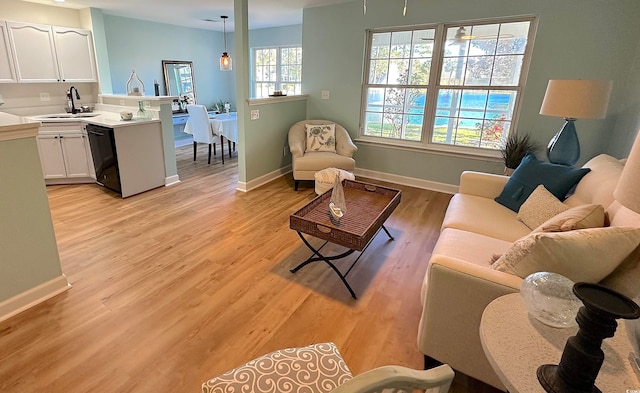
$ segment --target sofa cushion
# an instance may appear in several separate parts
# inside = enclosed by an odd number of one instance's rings
[[[309,124],[305,124],[307,138],[306,151],[323,151],[335,153],[336,151],[335,124],[323,124],[319,125]]]
[[[524,157],[521,163],[516,169],[505,186],[502,192],[495,200],[501,204],[516,212],[537,186],[543,184],[545,188],[562,201],[566,198],[567,194],[590,170],[589,168],[576,168],[539,161],[534,154],[530,153]]]
[[[533,273],[543,271],[558,273],[574,281],[598,282],[616,269],[622,262],[640,243],[640,228],[626,227],[607,227],[605,228],[594,228],[564,232],[543,232],[533,233],[517,241],[493,264],[492,268],[524,278]]]
[[[473,232],[505,241],[512,242],[530,233],[530,229],[516,218],[516,213],[497,203],[493,199],[466,194],[455,194],[450,201],[443,221],[442,228],[454,228]]]
[[[604,208],[598,204],[590,204],[573,207],[551,218],[533,230],[533,232],[561,232],[579,229],[595,228],[604,226],[605,222],[605,217]]]
[[[613,193],[624,166],[622,162],[612,156],[601,154],[586,162],[582,167],[592,169],[580,181],[576,187],[574,193],[564,201],[567,205],[574,206],[589,204],[601,204],[605,209],[614,201]]]
[[[539,185],[521,206],[516,217],[531,229],[536,228],[554,216],[569,209],[567,205],[564,204],[546,189],[543,185]]]
[[[480,234],[453,228],[446,228],[441,232],[432,254],[432,258],[436,258],[440,256],[457,259],[466,263],[481,266],[487,269],[491,268],[491,259],[494,254],[503,254],[512,244],[512,242],[498,239]],[[421,292],[421,299],[424,304],[428,283],[426,274]]]

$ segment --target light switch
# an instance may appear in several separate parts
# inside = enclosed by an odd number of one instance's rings
[[[330,94],[329,91],[322,91],[321,95],[321,99],[326,100],[327,100],[330,98]]]
[[[260,115],[259,112],[259,110],[251,110],[250,112],[250,116],[251,120],[258,120]]]

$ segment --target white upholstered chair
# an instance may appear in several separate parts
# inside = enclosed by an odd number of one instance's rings
[[[332,121],[326,120],[304,120],[294,124],[290,129],[288,135],[288,141],[292,159],[293,176],[296,191],[300,180],[314,180],[314,174],[319,171],[331,167],[353,172],[355,168],[355,161],[352,157],[357,150],[356,146],[352,141],[348,133],[344,127]],[[335,145],[336,153],[321,151],[315,151],[311,152],[306,149],[307,143],[306,124],[314,125],[331,124],[335,124]]]
[[[303,347],[279,350],[259,357],[241,366],[209,380],[202,384],[202,393],[229,392],[245,392],[260,393],[264,392],[317,393],[369,393],[385,391],[396,392],[411,392],[418,390],[440,393],[447,393],[454,377],[454,372],[447,364],[428,370],[414,370],[399,366],[383,366],[353,377],[334,343],[328,342]]]
[[[203,143],[208,144],[208,164],[212,163],[211,162],[212,144],[215,153],[216,143],[220,143],[220,138],[214,135],[211,128],[206,107],[202,105],[191,104],[186,106],[189,114],[188,123],[193,136],[193,149],[194,161],[196,161],[197,143]]]

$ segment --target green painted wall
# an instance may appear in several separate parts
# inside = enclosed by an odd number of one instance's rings
[[[35,137],[0,142],[0,202],[0,261],[0,302],[10,298],[55,278],[62,274],[49,206],[38,153]]]
[[[415,25],[521,15],[537,15],[539,22],[531,65],[517,129],[532,133],[535,140],[545,145],[562,124],[562,119],[543,116],[538,114],[549,79],[611,79],[615,83],[607,118],[603,120],[579,120],[577,126],[582,147],[582,155],[578,165],[601,152],[607,152],[611,141],[629,132],[623,127],[632,126],[637,129],[639,119],[633,117],[640,109],[638,104],[639,72],[636,57],[640,27],[636,22],[640,16],[640,2],[633,0],[604,1],[600,0],[534,0],[502,0],[431,0],[426,3],[409,1],[407,15],[402,17],[402,3],[383,0],[368,0],[367,14],[363,15],[361,1],[305,9],[303,23],[303,91],[309,94],[308,117],[332,119],[341,123],[356,137],[360,118],[361,88],[366,29],[394,26]],[[383,148],[360,144],[356,157],[357,167],[377,171],[450,184],[458,184],[460,172],[466,169],[501,172],[503,167],[497,162],[456,157],[429,152],[420,152]],[[321,90],[330,90],[331,100],[320,100]],[[635,100],[633,107],[628,106],[630,97]],[[612,147],[612,152],[620,153],[622,149]]]

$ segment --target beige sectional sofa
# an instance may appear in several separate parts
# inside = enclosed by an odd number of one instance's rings
[[[484,356],[479,336],[479,328],[482,312],[491,301],[503,295],[518,292],[523,279],[515,275],[493,269],[491,265],[495,255],[504,254],[516,240],[531,233],[531,229],[517,219],[517,213],[495,202],[494,198],[500,194],[509,178],[505,176],[466,171],[461,176],[459,192],[452,199],[446,213],[440,236],[431,256],[422,289],[421,298],[423,309],[418,332],[418,346],[422,353],[457,370],[505,391],[505,389]],[[568,205],[599,204],[603,206],[611,226],[640,227],[640,215],[625,208],[613,198],[613,193],[623,168],[623,162],[607,155],[599,155],[585,164],[591,171],[580,180],[573,194],[564,202]],[[617,269],[601,282],[630,296],[638,295],[640,283],[636,249]]]

